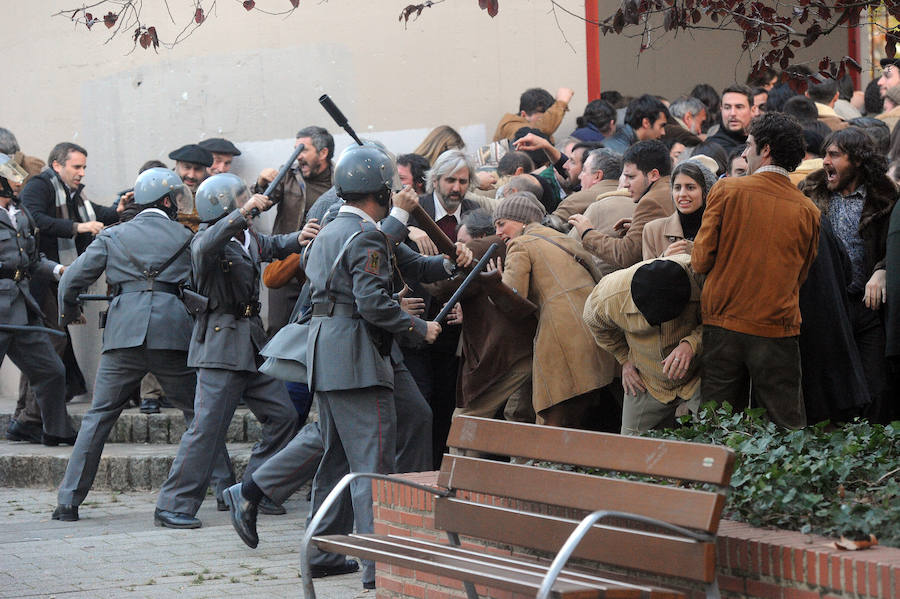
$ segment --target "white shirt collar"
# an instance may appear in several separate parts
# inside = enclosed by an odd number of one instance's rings
[[[17,223],[16,214],[20,212],[20,210],[16,208],[15,204],[11,200],[6,208],[0,206],[0,208],[6,211],[14,228],[17,228]]]
[[[148,208],[143,210],[135,216],[138,216],[142,214],[152,212],[157,213],[167,218],[168,219],[169,217],[164,211],[158,208]]]
[[[448,214],[438,197],[437,191],[433,192],[435,212],[434,220],[436,222]],[[460,223],[461,213],[461,201],[460,203],[452,214],[456,219],[457,223]]]
[[[345,204],[340,207],[339,212],[350,213],[356,215],[369,222],[378,226],[378,224],[371,216],[361,209],[350,205]]]
[[[250,245],[251,237],[249,234],[248,230],[242,231],[243,239],[238,238],[237,236],[233,236],[231,239],[239,244],[247,255],[250,256]]]

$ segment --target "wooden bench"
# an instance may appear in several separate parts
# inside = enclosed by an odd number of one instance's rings
[[[683,597],[686,593],[649,582],[643,571],[659,577],[677,577],[705,585],[707,597],[717,597],[715,539],[734,463],[734,453],[727,447],[590,432],[470,417],[455,417],[447,445],[459,450],[504,456],[531,463],[513,463],[445,454],[438,482],[445,491],[382,475],[349,474],[329,496],[308,527],[301,553],[305,599],[315,598],[307,556],[310,541],[323,551],[347,554],[464,581],[468,598],[475,599],[475,584],[532,596],[587,599],[601,597],[659,599]],[[434,528],[447,532],[449,544],[391,535],[312,536],[320,519],[350,481],[358,477],[387,479],[434,493]],[[494,543],[527,548],[556,559],[496,555],[460,547],[459,535]],[[548,462],[634,475],[628,479],[547,468]],[[620,569],[612,572],[565,565],[571,556]],[[503,507],[473,500],[481,495],[508,498]],[[577,513],[575,517],[554,516],[548,505],[561,508],[557,513]]]

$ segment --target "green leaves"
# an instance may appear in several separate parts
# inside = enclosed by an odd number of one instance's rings
[[[900,547],[900,472],[900,421],[884,427],[857,420],[838,428],[826,422],[795,431],[780,429],[764,418],[764,410],[759,409],[736,413],[729,404],[718,407],[707,403],[696,422],[685,417],[678,429],[646,433],[650,436],[726,445],[734,449],[738,455],[725,517],[760,526],[772,526],[835,537],[849,533],[876,534],[881,544]]]

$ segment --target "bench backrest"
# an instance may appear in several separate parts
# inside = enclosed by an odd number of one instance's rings
[[[609,510],[641,515],[712,535],[717,531],[734,462],[734,453],[726,447],[565,429],[462,416],[454,419],[447,446],[457,449],[578,466],[582,468],[653,477],[654,481],[631,480],[548,468],[540,464],[523,465],[455,455],[445,455],[438,482],[442,487],[465,492],[435,501],[435,527],[473,537],[551,552],[558,551],[581,517],[551,515],[543,504],[586,511]],[[715,578],[715,544],[619,521],[596,524],[573,555],[604,563],[707,582]],[[485,496],[508,498],[498,502]]]

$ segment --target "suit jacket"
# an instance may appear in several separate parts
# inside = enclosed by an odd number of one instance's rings
[[[76,319],[81,311],[76,297],[105,271],[107,283],[114,288],[128,282],[147,280],[142,268],[132,262],[124,247],[146,268],[158,268],[181,249],[180,255],[156,277],[156,281],[176,285],[188,284],[191,276],[190,250],[184,244],[192,237],[189,229],[158,212],[142,211],[128,222],[103,230],[81,255],[66,270],[60,282],[58,294],[61,324],[66,324]],[[193,320],[178,296],[164,291],[153,291],[149,289],[142,291],[127,291],[116,295],[110,304],[103,336],[103,352],[114,349],[138,347],[145,344],[148,349],[188,351]]]
[[[322,229],[305,254],[305,267],[313,305],[335,303],[354,314],[340,313],[329,316],[315,316],[311,318],[307,344],[308,383],[310,390],[323,391],[380,386],[393,389],[394,370],[390,354],[384,355],[375,348],[368,325],[395,336],[408,335],[423,340],[427,329],[426,321],[403,312],[392,296],[393,286],[392,241],[373,224],[350,212],[340,212],[334,220]],[[425,279],[447,277],[441,257],[425,258],[397,247],[397,265]],[[359,233],[349,244],[340,260],[336,262],[347,240]],[[392,343],[391,353],[397,353]],[[326,287],[330,275],[332,282]]]
[[[24,209],[19,205],[20,212],[16,214],[16,226],[14,227],[6,211],[0,210],[0,265],[5,270],[13,270],[19,269],[30,272],[32,276],[53,280],[53,270],[56,264],[48,260],[38,252],[33,227]],[[4,278],[11,275],[5,275],[0,281],[0,323],[17,325],[38,324],[42,316],[39,304],[32,295],[28,278],[24,278],[17,282],[12,278]]]
[[[63,184],[67,197],[67,204],[71,219],[57,218],[56,194],[52,180],[59,176],[51,169],[44,169],[41,173],[28,180],[20,195],[21,203],[31,212],[36,226],[40,231],[40,251],[49,259],[55,262],[59,262],[58,238],[74,238],[77,253],[81,254],[94,239],[90,233],[74,234],[75,223],[81,222],[77,206],[84,186],[79,186],[73,193]],[[83,200],[90,203],[98,220],[107,226],[119,221],[118,214],[114,208],[97,204],[88,200]],[[33,289],[34,297],[42,303],[46,293],[56,293],[56,289],[51,282],[37,281]]]
[[[51,260],[58,261],[58,255],[57,237],[75,238],[75,246],[80,255],[94,238],[88,233],[74,235],[74,223],[82,222],[77,209],[77,202],[84,188],[81,184],[73,193],[64,185],[71,219],[57,218],[56,195],[52,181],[52,177],[57,177],[56,173],[48,168],[29,180],[20,194],[21,203],[29,209],[40,232],[40,250]],[[107,226],[119,221],[118,214],[114,208],[97,204],[88,200],[84,200],[90,203],[99,221]]]
[[[191,244],[191,255],[195,288],[209,299],[208,312],[199,316],[193,328],[187,365],[194,367],[218,368],[227,370],[257,372],[257,354],[267,340],[259,314],[244,318],[236,314],[237,304],[258,304],[260,287],[260,262],[284,257],[301,250],[297,233],[272,236],[250,232],[249,255],[233,237],[241,238],[249,225],[238,209],[211,225],[202,225]]]
[[[419,201],[421,206],[433,220],[435,216],[435,198],[434,193],[430,193],[419,196]],[[479,204],[473,200],[464,197],[461,203],[460,216],[464,216],[467,212],[481,208]],[[414,217],[411,217],[408,225],[418,227],[419,224]]]

